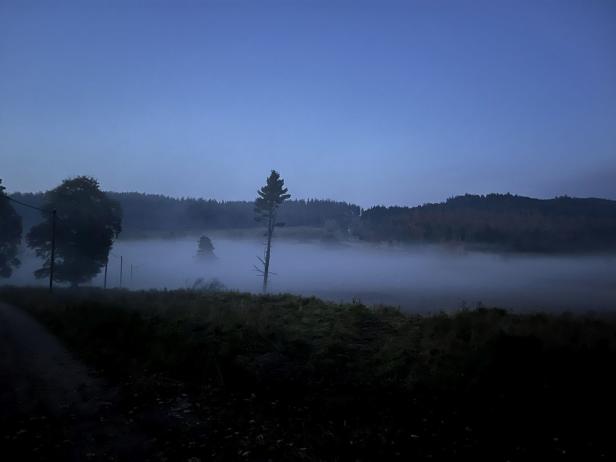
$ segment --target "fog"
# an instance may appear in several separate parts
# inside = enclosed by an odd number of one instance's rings
[[[606,310],[616,308],[616,256],[545,256],[475,252],[440,246],[388,246],[354,242],[327,245],[317,240],[305,241],[278,239],[273,243],[270,291],[312,295],[335,301],[357,300],[367,304],[389,304],[398,306],[407,311],[429,311],[448,310],[480,304],[519,310]],[[191,288],[198,278],[208,281],[216,279],[232,290],[259,292],[261,287],[261,278],[254,268],[263,252],[263,245],[258,239],[246,238],[212,237],[216,261],[196,258],[197,236],[176,239],[119,240],[114,245],[108,268],[108,287],[120,287],[120,255],[123,260],[123,287],[133,289]],[[11,284],[46,284],[44,280],[36,281],[32,275],[39,262],[30,250],[23,250],[22,265],[6,283]],[[88,285],[103,286],[102,273]]]

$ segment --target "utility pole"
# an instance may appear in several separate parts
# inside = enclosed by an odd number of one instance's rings
[[[49,283],[49,292],[51,293],[53,290],[53,284],[55,264],[55,256],[56,234],[56,209],[52,209],[52,225],[51,248],[50,268]]]
[[[120,288],[122,288],[123,269],[123,256],[120,256]]]
[[[107,287],[107,280],[108,262],[108,256],[105,263],[104,278],[104,289],[108,288]]]
[[[130,269],[130,284],[132,288],[133,274],[133,265],[131,262]]]

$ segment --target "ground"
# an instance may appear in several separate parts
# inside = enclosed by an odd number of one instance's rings
[[[1,454],[17,453],[24,460],[280,461],[477,460],[611,460],[616,452],[610,425],[603,424],[615,414],[616,317],[612,315],[520,314],[487,308],[426,316],[408,315],[391,308],[332,303],[289,295],[262,296],[232,292],[187,291],[58,290],[51,296],[43,289],[7,288],[0,290],[0,297],[8,303],[0,306],[0,370]]]
[[[118,390],[92,374],[84,365],[74,358],[60,342],[28,314],[8,304],[0,303],[0,406],[2,413],[0,424],[3,431],[2,445],[5,449],[30,459],[49,460],[107,460],[121,457],[144,449],[147,442],[116,404]]]

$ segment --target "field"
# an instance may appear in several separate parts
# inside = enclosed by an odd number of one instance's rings
[[[152,460],[326,460],[464,459],[501,460],[555,459],[609,460],[616,454],[611,425],[606,425],[615,413],[616,316],[612,314],[514,314],[503,310],[482,308],[422,316],[402,313],[394,308],[332,303],[288,295],[261,296],[235,292],[178,291],[58,290],[52,297],[43,290],[6,288],[0,292],[0,300],[22,308],[44,324],[104,380],[118,390],[118,411],[148,439],[147,454]],[[14,446],[25,451],[38,430],[33,427],[9,439]]]

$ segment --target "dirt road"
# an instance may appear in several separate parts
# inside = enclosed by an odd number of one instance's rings
[[[41,325],[22,310],[0,302],[0,432],[0,454],[18,453],[20,460],[122,460],[147,452],[147,438],[136,429],[132,423],[116,405],[117,391],[92,375],[85,366],[74,358],[60,342]]]

